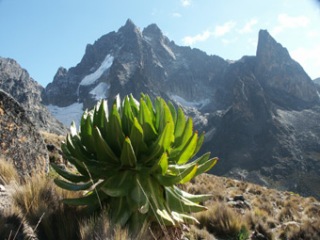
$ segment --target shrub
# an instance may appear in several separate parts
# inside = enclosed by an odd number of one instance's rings
[[[86,205],[93,209],[101,208],[107,204],[112,222],[123,226],[128,225],[133,232],[139,231],[146,221],[157,222],[162,226],[175,226],[187,222],[197,222],[197,220],[188,213],[205,210],[207,208],[197,203],[208,199],[211,195],[192,195],[178,188],[175,184],[188,182],[196,176],[211,169],[217,161],[217,157],[210,159],[210,153],[206,153],[193,161],[189,162],[199,150],[204,140],[204,134],[199,135],[193,128],[192,118],[186,118],[181,107],[177,111],[171,103],[167,103],[161,98],[156,98],[154,105],[148,96],[142,95],[139,103],[131,96],[126,96],[121,105],[119,97],[114,103],[109,113],[106,101],[100,101],[93,110],[85,112],[82,117],[79,132],[73,123],[62,149],[68,161],[76,167],[78,173],[63,170],[53,163],[52,167],[67,181],[60,179],[55,179],[55,183],[62,188],[74,191],[87,191],[83,197],[74,199],[64,199],[65,203],[73,205]]]

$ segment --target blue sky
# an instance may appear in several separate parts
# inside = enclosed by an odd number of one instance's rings
[[[259,29],[267,29],[274,38],[289,50],[290,55],[301,64],[312,79],[320,76],[320,4],[316,4],[316,0],[210,0],[159,0],[155,1],[137,0],[120,0],[114,1],[100,0],[0,0],[0,56],[13,58],[24,68],[28,70],[31,76],[42,85],[45,86],[52,81],[57,69],[61,66],[68,68],[72,67],[79,63],[83,55],[87,44],[91,44],[103,35],[113,31],[117,31],[130,18],[138,27],[142,29],[152,23],[156,23],[167,37],[179,45],[188,45],[219,56],[225,59],[236,60],[245,55],[255,55]]]

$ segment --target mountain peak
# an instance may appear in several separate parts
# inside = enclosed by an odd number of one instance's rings
[[[161,37],[159,38],[163,37],[163,35],[161,30],[156,24],[152,24],[143,29],[143,35],[151,37]]]
[[[265,59],[265,60],[274,62],[275,61],[281,61],[290,59],[291,61],[291,58],[287,49],[285,48],[272,37],[267,30],[260,30],[259,33],[257,50],[256,55],[258,59]]]
[[[131,19],[130,18],[128,19],[127,20],[124,26],[123,26],[118,30],[123,31],[134,31],[138,29],[137,27]]]

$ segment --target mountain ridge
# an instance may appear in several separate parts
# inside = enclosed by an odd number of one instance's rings
[[[138,99],[141,91],[153,98],[160,96],[183,108],[186,113],[195,120],[197,131],[206,131],[206,139],[202,151],[209,151],[223,159],[212,172],[218,174],[244,177],[251,181],[269,185],[280,185],[291,190],[297,190],[305,194],[314,194],[319,197],[320,193],[317,189],[311,189],[303,179],[311,171],[314,180],[318,172],[312,167],[319,166],[320,132],[316,119],[320,116],[320,90],[296,61],[292,59],[288,51],[269,34],[267,30],[260,30],[256,56],[245,56],[237,61],[231,62],[214,55],[209,55],[198,49],[179,46],[165,36],[156,24],[152,24],[141,30],[130,20],[116,32],[112,32],[102,36],[92,45],[87,45],[85,54],[77,66],[68,70],[58,71],[52,83],[48,84],[45,91],[48,100],[47,104],[55,104],[62,109],[71,103],[84,108],[91,108],[97,99],[97,92],[111,103],[116,95],[132,94]],[[289,176],[294,176],[298,171],[301,178],[295,182],[287,180]],[[90,76],[95,77],[88,85],[82,82]],[[299,122],[308,122],[309,126],[301,127]],[[103,65],[108,57],[109,65]],[[308,114],[309,120],[303,116]],[[68,98],[62,98],[68,93]],[[306,144],[301,139],[311,143]]]

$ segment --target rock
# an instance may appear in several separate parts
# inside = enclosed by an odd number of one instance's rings
[[[46,146],[40,134],[37,130],[33,122],[32,123],[28,116],[29,116],[19,103],[11,96],[0,89],[0,151],[6,160],[11,161],[17,169],[20,176],[23,177],[29,176],[35,173],[48,173],[48,165],[49,161]]]
[[[20,65],[13,59],[3,58],[0,57],[0,89],[8,93],[20,103],[22,107],[26,110],[26,113],[33,124],[44,131],[51,132],[58,134],[66,134],[66,128],[54,118],[51,114],[42,103],[43,94],[44,88],[31,78],[26,70],[22,69]]]

